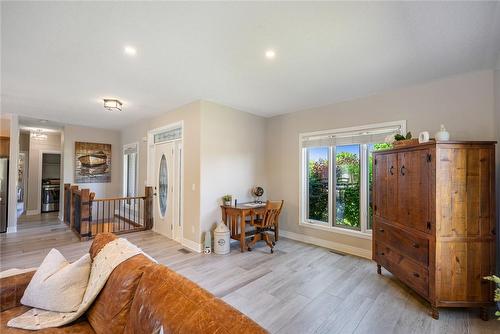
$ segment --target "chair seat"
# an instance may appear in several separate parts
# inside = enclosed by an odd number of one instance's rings
[[[26,330],[15,328],[8,327],[7,324],[9,320],[18,316],[24,313],[31,308],[24,306],[19,306],[4,311],[0,313],[0,333],[5,334],[19,334],[23,333],[28,334],[38,333],[43,334],[68,334],[72,333],[87,334],[95,334],[95,332],[87,320],[83,319],[80,319],[73,323],[69,325],[55,328],[48,328],[36,331]]]

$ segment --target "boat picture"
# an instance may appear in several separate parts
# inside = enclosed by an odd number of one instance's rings
[[[75,183],[104,183],[111,182],[111,145],[109,144],[79,142],[75,142]]]
[[[94,154],[90,154],[83,156],[79,157],[78,159],[82,165],[83,166],[89,168],[105,165],[107,161],[107,156],[104,152],[100,151]]]

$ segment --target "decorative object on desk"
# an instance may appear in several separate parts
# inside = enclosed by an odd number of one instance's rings
[[[211,233],[212,232],[208,231],[206,233],[205,231],[204,249],[204,253],[206,254],[210,254],[211,252]]]
[[[256,196],[255,202],[259,203],[263,202],[260,199],[263,194],[264,194],[264,190],[263,188],[259,186],[255,186],[252,190],[252,194],[255,198]]]
[[[229,206],[231,206],[232,198],[232,196],[228,194],[227,194],[222,197],[222,198],[224,205]]]
[[[490,276],[484,277],[485,280],[489,280],[494,282],[496,285],[496,287],[494,295],[494,300],[497,304],[497,309],[498,309],[495,314],[498,318],[497,320],[500,320],[500,278],[494,275]]]
[[[450,135],[447,131],[444,125],[442,123],[440,126],[440,131],[438,131],[435,135],[436,140],[439,141],[448,141],[450,137]]]
[[[418,139],[419,143],[425,143],[429,142],[430,139],[430,135],[428,131],[422,131],[424,132],[420,132]]]
[[[224,255],[229,253],[230,251],[230,233],[229,229],[224,222],[220,222],[214,231],[214,250],[215,254]]]
[[[75,183],[107,183],[111,182],[111,144],[92,143],[84,142],[75,142]]]
[[[411,132],[407,132],[406,136],[399,134],[394,135],[394,142],[392,143],[394,147],[399,147],[411,145],[418,144],[418,139],[414,138],[412,138],[412,136]]]

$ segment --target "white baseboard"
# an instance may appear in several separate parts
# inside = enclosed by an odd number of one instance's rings
[[[7,229],[6,233],[13,233],[17,232],[17,225],[15,226],[8,226]]]
[[[188,239],[183,239],[181,243],[183,246],[198,253],[201,253],[202,249],[202,245],[199,243],[197,243]]]
[[[372,257],[372,251],[336,242],[296,233],[280,229],[279,234],[283,237],[302,242],[319,246],[341,252],[369,259],[373,258]]]
[[[26,213],[27,216],[33,215],[37,215],[40,214],[40,211],[37,209],[33,210],[27,210]]]

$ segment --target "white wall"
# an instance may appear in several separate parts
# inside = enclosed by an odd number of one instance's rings
[[[27,197],[27,206],[26,210],[28,215],[40,213],[41,204],[41,187],[42,177],[40,173],[41,159],[41,152],[61,152],[61,137],[60,133],[47,133],[47,140],[39,141],[30,137],[28,164],[28,178],[26,195]]]
[[[267,180],[270,196],[285,200],[280,228],[297,234],[309,240],[314,238],[323,242],[343,246],[348,246],[366,255],[371,251],[371,240],[357,238],[326,231],[321,231],[305,227],[299,226],[299,133],[313,131],[347,127],[366,124],[406,119],[408,130],[417,135],[420,131],[427,130],[433,133],[437,131],[441,123],[445,124],[453,139],[478,140],[492,140],[497,138],[497,128],[494,117],[494,73],[492,70],[469,73],[419,85],[413,86],[354,100],[314,109],[277,116],[267,120]]]
[[[67,125],[63,128],[63,154],[62,158],[63,164],[62,168],[63,172],[63,183],[69,183],[74,184],[75,169],[75,142],[86,142],[111,144],[111,183],[86,183],[76,184],[81,188],[88,188],[91,192],[95,192],[97,198],[115,197],[121,195],[122,179],[122,162],[121,135],[120,131]]]
[[[257,116],[208,101],[201,101],[201,128],[202,132],[201,143],[201,232],[209,231],[215,223],[221,221],[221,197],[226,194],[230,194],[241,203],[252,199],[250,191],[256,185],[262,186],[266,191],[266,169],[265,158],[266,136],[266,118]]]
[[[13,232],[17,230],[17,192],[18,166],[19,140],[19,120],[17,115],[11,115],[10,120],[10,141],[9,164],[9,193],[8,228],[8,232]]]

